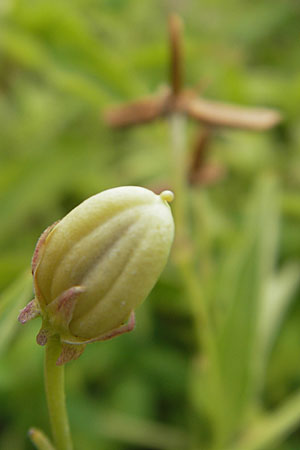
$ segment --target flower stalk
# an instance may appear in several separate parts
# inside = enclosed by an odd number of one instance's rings
[[[49,338],[46,345],[44,373],[45,373],[45,382],[47,401],[53,437],[56,450],[72,450],[73,448],[70,431],[66,407],[64,385],[64,365],[59,366],[55,364],[61,352],[61,343],[58,335],[54,335]]]

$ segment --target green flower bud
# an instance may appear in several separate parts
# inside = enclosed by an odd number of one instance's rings
[[[134,310],[147,296],[156,282],[166,263],[174,235],[174,223],[168,203],[173,200],[173,195],[169,190],[157,195],[142,187],[119,187],[102,192],[88,199],[74,209],[66,216],[45,231],[38,242],[33,258],[32,265],[36,298],[20,313],[19,320],[23,323],[38,315],[43,317],[43,326],[37,338],[39,344],[44,345],[51,334],[59,334],[64,345],[58,364],[77,358],[82,352],[86,343],[107,339],[132,329],[134,325]]]

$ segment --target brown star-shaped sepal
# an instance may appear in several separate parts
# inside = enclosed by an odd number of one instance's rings
[[[203,126],[212,129],[215,127],[224,127],[262,131],[273,127],[281,121],[281,116],[279,112],[275,110],[266,108],[256,108],[239,106],[227,103],[209,100],[199,96],[196,89],[183,89],[183,56],[182,33],[182,23],[178,15],[172,14],[169,19],[170,61],[170,88],[166,88],[154,95],[116,107],[108,109],[104,115],[104,120],[110,127],[117,128],[123,128],[151,122],[174,113],[182,113],[199,123]],[[189,179],[193,178],[195,182],[195,174],[190,174]],[[206,145],[208,140],[205,137]]]
[[[186,114],[190,117],[206,125],[219,126],[257,130],[265,130],[274,126],[281,120],[280,114],[276,110],[261,108],[247,108],[230,104],[207,100],[197,96],[197,90],[184,90],[182,72],[183,60],[182,41],[181,37],[182,33],[182,24],[180,18],[174,14],[169,17],[170,51],[171,56],[170,61],[170,74],[171,88],[152,96],[147,97],[140,100],[107,110],[104,117],[107,124],[113,127],[123,127],[135,125],[142,123],[149,122],[174,112],[181,112]]]

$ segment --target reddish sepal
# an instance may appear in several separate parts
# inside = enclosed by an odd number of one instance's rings
[[[18,321],[23,324],[27,323],[30,320],[35,318],[40,315],[40,311],[37,305],[37,303],[35,299],[34,299],[30,301],[23,310],[22,309],[18,317]]]
[[[77,302],[78,296],[86,290],[83,286],[73,286],[65,291],[49,304],[47,308],[47,313],[51,319],[51,323],[56,327],[62,330],[60,331],[67,332],[68,330],[69,324],[72,319],[75,306]]]
[[[57,366],[63,365],[68,362],[72,360],[75,360],[79,358],[83,352],[86,346],[85,344],[78,344],[80,345],[75,344],[71,344],[63,343],[61,353],[56,363]]]
[[[100,341],[108,340],[114,337],[121,335],[125,333],[130,332],[134,329],[135,325],[135,315],[134,311],[132,311],[129,317],[129,319],[127,323],[111,331],[96,338],[90,340],[89,342],[93,342]]]
[[[31,264],[32,268],[32,274],[34,275],[37,266],[41,256],[41,252],[44,247],[44,246],[46,239],[52,230],[58,223],[60,221],[56,221],[45,230],[40,237],[36,245]]]

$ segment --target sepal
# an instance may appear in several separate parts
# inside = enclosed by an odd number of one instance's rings
[[[86,344],[95,342],[108,340],[115,337],[129,332],[133,330],[135,326],[135,313],[133,310],[130,314],[129,318],[127,323],[120,326],[114,329],[109,332],[102,334],[94,338],[83,340],[79,338],[74,339],[73,336],[70,340],[68,337],[64,337],[63,336],[62,341],[69,344]]]
[[[42,252],[44,248],[46,240],[48,236],[53,229],[58,223],[60,221],[56,221],[45,230],[40,237],[36,245],[32,259],[31,263],[32,271],[33,276],[34,274],[37,266],[42,254]]]
[[[57,366],[63,365],[68,362],[79,358],[83,352],[86,346],[85,344],[70,344],[62,342],[62,349],[58,359],[57,358],[56,365],[59,365]]]
[[[51,321],[51,325],[58,331],[59,331],[63,334],[69,334],[69,324],[72,319],[75,307],[77,303],[78,296],[85,291],[85,286],[73,286],[65,291],[61,294],[47,306],[46,310],[47,314]]]
[[[135,313],[133,310],[130,314],[129,318],[127,323],[117,328],[94,339],[89,342],[92,342],[108,340],[115,337],[132,331],[135,327]]]
[[[23,324],[24,324],[40,315],[40,309],[36,300],[37,299],[32,299],[26,306],[26,307],[21,310],[19,315],[18,317],[18,321]]]

